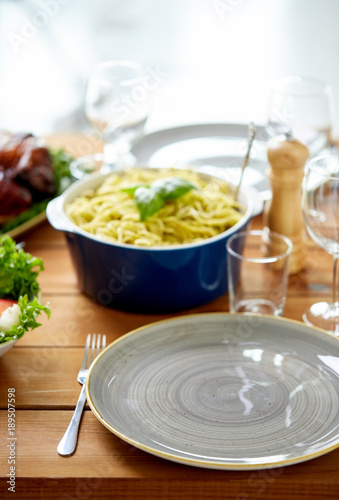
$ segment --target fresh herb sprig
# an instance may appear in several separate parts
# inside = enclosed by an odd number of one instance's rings
[[[70,164],[74,158],[68,153],[62,149],[56,149],[50,148],[49,151],[52,161],[54,173],[54,178],[56,186],[56,196],[60,195],[72,182],[72,176],[70,170]]]
[[[51,313],[49,305],[42,305],[39,300],[40,287],[37,279],[39,274],[44,268],[41,258],[32,256],[30,253],[25,252],[21,246],[16,244],[14,240],[6,234],[0,237],[0,298],[18,301],[18,305],[20,309],[19,319],[19,323],[14,325],[8,330],[0,331],[0,344],[9,340],[16,340],[22,337],[27,331],[32,330],[41,325],[35,319],[44,311],[49,319]]]
[[[0,344],[6,342],[10,340],[17,340],[21,338],[27,331],[32,330],[40,326],[42,324],[37,322],[36,318],[40,315],[41,312],[45,312],[48,318],[50,318],[51,312],[48,304],[44,306],[39,301],[37,297],[30,301],[27,295],[19,296],[18,304],[20,308],[19,325],[13,325],[9,331],[0,331]]]
[[[36,296],[40,292],[40,287],[37,280],[38,275],[44,268],[42,260],[38,257],[34,257],[30,254],[26,252],[7,235],[0,236],[0,298],[4,298],[16,300],[23,295],[30,297]]]
[[[170,177],[168,178],[155,180],[151,185],[135,184],[122,189],[122,191],[127,193],[131,196],[134,196],[134,200],[139,212],[141,221],[144,221],[148,218],[156,213],[162,208],[166,201],[177,199],[193,189],[198,189],[195,185],[186,179],[179,177]]]

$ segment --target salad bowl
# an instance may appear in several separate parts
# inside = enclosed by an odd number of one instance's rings
[[[14,347],[18,340],[10,340],[5,342],[1,344],[0,345],[0,357],[1,357],[13,347]]]
[[[44,311],[49,318],[50,314],[49,305],[42,305],[40,301],[41,297],[41,292],[37,277],[43,268],[42,260],[27,253],[8,235],[4,235],[0,237],[0,357],[10,350],[24,334],[40,326],[36,318]]]

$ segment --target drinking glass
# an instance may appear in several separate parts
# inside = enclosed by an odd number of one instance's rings
[[[227,249],[228,289],[230,312],[252,312],[260,314],[269,314],[279,316],[283,314],[286,297],[288,279],[289,259],[293,244],[286,236],[270,231],[266,228],[261,231],[254,230],[236,233],[229,238],[226,245]]]
[[[313,304],[303,315],[304,322],[320,328],[339,336],[339,296],[338,289],[339,281],[338,277],[339,237],[339,156],[334,153],[328,153],[309,160],[303,184],[303,194],[302,199],[303,211],[306,227],[312,239],[326,251],[333,256],[333,269],[332,302],[321,302]]]
[[[269,105],[267,131],[271,136],[274,135],[284,134],[292,137],[304,143],[308,147],[311,157],[332,146],[331,132],[333,124],[333,112],[334,106],[332,90],[330,84],[315,79],[297,76],[280,78],[275,84],[271,93]]]
[[[141,136],[148,116],[149,100],[149,93],[145,86],[146,71],[142,65],[136,62],[123,60],[124,61],[106,61],[95,66],[88,80],[85,101],[85,114],[90,124],[99,131],[105,143],[103,160],[105,165],[111,167],[120,167],[133,162],[131,159],[130,148]]]

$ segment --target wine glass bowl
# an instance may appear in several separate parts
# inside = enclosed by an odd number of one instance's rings
[[[131,147],[141,136],[148,116],[149,100],[149,94],[144,84],[146,72],[142,65],[133,61],[108,61],[97,64],[88,78],[85,102],[85,114],[89,123],[99,131],[105,143],[104,152],[104,160],[111,165],[120,167],[132,162],[128,156]]]
[[[309,160],[303,184],[303,194],[302,199],[303,213],[307,230],[314,241],[327,252],[333,256],[334,263],[333,268],[333,279],[332,302],[320,302],[312,305],[303,315],[303,320],[307,323],[326,330],[339,336],[339,293],[338,289],[339,281],[338,271],[339,243],[339,155],[327,153]]]
[[[302,142],[309,148],[311,158],[332,145],[331,133],[333,124],[333,110],[334,106],[332,90],[328,83],[315,79],[298,76],[292,77],[285,77],[276,81],[271,93],[269,105],[267,130],[270,135],[278,135],[282,134],[289,135]]]

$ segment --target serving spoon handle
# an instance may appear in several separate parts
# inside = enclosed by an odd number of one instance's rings
[[[256,130],[255,126],[253,122],[250,122],[248,130],[248,145],[245,157],[244,158],[241,170],[240,178],[237,186],[234,192],[234,199],[237,200],[243,176],[244,171],[246,166],[247,166],[249,159],[251,150],[255,136],[256,132]]]

